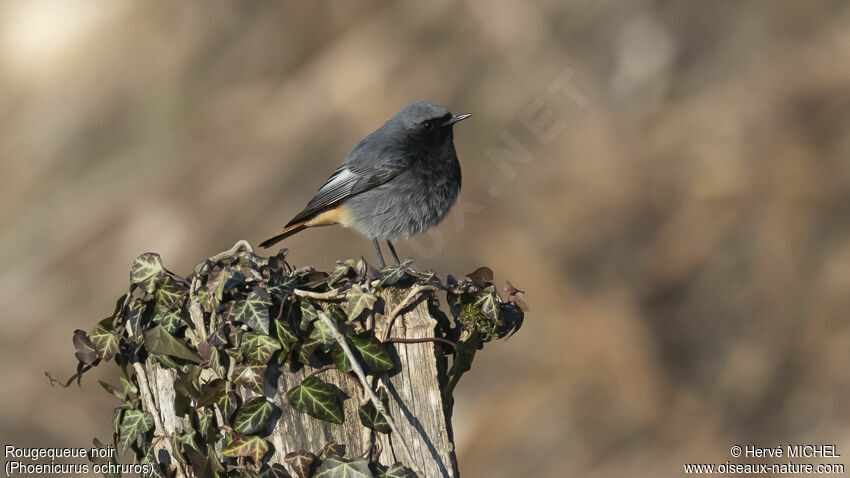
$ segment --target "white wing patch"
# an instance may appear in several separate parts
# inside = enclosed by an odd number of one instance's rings
[[[340,169],[339,172],[332,177],[319,189],[318,193],[324,192],[335,189],[337,187],[350,181],[354,178],[355,174],[346,168],[344,169]]]

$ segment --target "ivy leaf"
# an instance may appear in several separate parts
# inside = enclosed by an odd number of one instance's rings
[[[316,471],[315,478],[373,478],[368,465],[368,461],[364,458],[350,459],[341,458],[333,455],[324,459],[322,463]]]
[[[224,286],[231,274],[230,269],[221,269],[218,273],[208,278],[206,284],[198,291],[201,302],[207,312],[211,312],[219,306],[223,297]]]
[[[331,455],[344,456],[345,454],[345,445],[339,443],[333,440],[330,440],[320,449],[319,454],[320,457],[325,458]]]
[[[214,379],[205,385],[197,400],[198,400],[198,406],[203,407],[207,407],[218,401],[225,393],[226,383],[224,379]]]
[[[409,265],[413,263],[413,259],[407,259],[400,264],[393,266],[387,266],[380,270],[381,280],[379,285],[393,285],[406,276]]]
[[[123,417],[124,410],[121,406],[114,408],[112,418],[112,423],[111,421],[113,432],[116,437],[116,442],[120,431],[121,422]]]
[[[161,325],[158,325],[144,333],[144,337],[145,345],[149,353],[159,355],[166,355],[197,363],[201,363],[200,357],[186,345],[173,336]]]
[[[331,286],[338,281],[349,274],[349,273],[355,266],[354,261],[350,259],[344,262],[338,261],[333,272],[331,274],[327,280],[327,284]]]
[[[317,456],[307,451],[301,450],[303,451],[288,453],[283,460],[295,471],[299,478],[307,478],[311,476],[315,464],[317,460]]]
[[[349,290],[346,294],[346,298],[348,301],[348,316],[349,320],[355,320],[365,310],[372,310],[377,298],[374,294],[364,291],[359,285],[355,284]]]
[[[257,436],[249,436],[238,434],[233,437],[229,444],[222,450],[222,455],[233,458],[238,457],[249,457],[253,459],[255,463],[260,463],[263,457],[269,450],[269,445],[267,441]]]
[[[138,394],[138,389],[134,383],[130,380],[124,376],[119,377],[122,388],[123,393],[125,396],[134,395]]]
[[[301,385],[294,387],[287,392],[286,396],[290,404],[297,410],[319,419],[338,424],[343,424],[343,412],[338,402],[338,398],[335,390],[329,385],[317,377],[309,377],[301,382]]]
[[[237,288],[241,285],[245,283],[245,275],[238,271],[235,271],[225,282],[223,287],[227,290],[232,290]]]
[[[264,465],[261,469],[259,474],[260,478],[291,478],[291,476],[283,465],[277,463],[270,465]]]
[[[189,287],[176,281],[169,276],[166,276],[159,286],[156,290],[154,297],[157,303],[161,306],[167,309],[171,309],[176,308],[178,302],[181,302]]]
[[[95,345],[88,336],[85,331],[78,329],[74,331],[73,339],[73,343],[76,349],[75,356],[79,361],[85,364],[93,364],[98,358],[98,356]]]
[[[266,366],[262,365],[246,364],[239,364],[234,367],[234,374],[235,376],[234,383],[245,387],[259,394],[263,394],[265,386],[265,376]]]
[[[225,421],[229,422],[230,418],[237,409],[239,399],[237,393],[232,391],[225,394],[218,399],[216,403]]]
[[[240,433],[247,434],[255,433],[265,427],[272,417],[273,411],[273,407],[271,403],[263,397],[258,397],[249,401],[239,408],[234,419],[233,426],[234,430]]]
[[[298,342],[298,337],[289,324],[281,320],[275,321],[275,326],[277,333],[278,340],[281,346],[282,353],[281,354],[281,360],[287,355],[288,355],[294,344]]]
[[[269,334],[269,308],[272,304],[271,298],[265,290],[260,287],[254,287],[245,299],[236,301],[232,307],[233,319],[243,323],[255,330],[267,335]]]
[[[172,440],[178,460],[185,465],[189,465],[189,461],[186,457],[187,452],[190,449],[197,449],[195,441],[196,433],[195,429],[188,426],[184,433],[175,432],[172,436]]]
[[[299,301],[300,305],[301,317],[300,330],[306,331],[309,324],[318,319],[318,314],[315,308],[311,302],[303,298]]]
[[[361,405],[358,409],[358,413],[361,423],[365,426],[381,433],[387,434],[391,432],[391,427],[382,414],[380,414],[375,406],[370,400],[367,404]],[[388,408],[389,398],[385,388],[381,386],[377,392],[378,397],[385,409]]]
[[[125,411],[119,428],[120,439],[119,444],[122,454],[126,452],[130,445],[135,442],[139,435],[148,431],[154,426],[153,416],[149,413],[141,410],[134,409]]]
[[[283,347],[286,347],[286,344],[290,344],[294,343],[298,341],[298,337],[292,328],[288,323],[278,319],[275,323],[278,339]]]
[[[337,342],[331,349],[331,358],[334,364],[341,372],[346,373],[351,372],[351,364],[347,356],[340,345]]]
[[[160,256],[158,254],[149,252],[143,254],[136,258],[131,267],[130,276],[130,280],[131,284],[139,286],[148,293],[152,293],[155,289],[157,282],[164,276],[165,272]]]
[[[242,337],[242,340],[239,346],[245,359],[251,364],[262,365],[267,364],[274,352],[280,349],[281,345],[274,339],[267,335],[246,332]]]
[[[148,304],[148,302],[141,300],[134,300],[129,307],[127,318],[134,336],[134,341],[140,344],[143,339],[142,330],[144,325],[146,325],[146,315]]]
[[[373,373],[380,373],[388,371],[394,368],[395,364],[386,349],[383,343],[380,342],[370,330],[350,337],[349,340],[359,353],[367,366]]]
[[[90,338],[95,348],[98,357],[104,360],[110,360],[115,354],[119,352],[119,338],[115,333],[105,327],[100,323],[92,332]]]
[[[310,358],[313,354],[320,344],[318,341],[312,338],[307,338],[300,344],[297,350],[298,354],[298,360],[302,363],[306,365],[310,365]]]
[[[377,465],[377,471],[376,478],[419,478],[415,471],[402,465],[401,463],[396,463],[387,468],[381,465]]]
[[[333,336],[330,326],[326,324],[323,320],[318,319],[313,322],[314,327],[309,337],[322,344],[332,344],[336,342]]]
[[[157,303],[154,309],[154,316],[152,320],[154,324],[162,325],[165,330],[174,335],[184,323],[180,315],[180,310],[170,309]]]

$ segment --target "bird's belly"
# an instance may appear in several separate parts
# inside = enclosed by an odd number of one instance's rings
[[[448,214],[455,202],[459,192],[459,185],[455,186],[446,182],[435,183],[394,180],[355,196],[346,201],[354,218],[353,227],[366,236],[374,239],[394,241],[403,240],[426,231],[440,223]]]

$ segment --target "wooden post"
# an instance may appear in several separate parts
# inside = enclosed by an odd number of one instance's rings
[[[373,432],[361,425],[357,410],[363,394],[360,385],[349,376],[335,369],[321,372],[323,380],[334,385],[352,399],[344,401],[344,423],[339,425],[315,419],[292,408],[284,397],[286,393],[316,369],[305,367],[295,373],[275,373],[267,376],[266,397],[280,409],[281,415],[268,439],[275,448],[269,463],[283,463],[286,453],[303,450],[317,451],[330,440],[346,446],[346,456],[366,456],[373,447],[379,452],[378,462],[387,465],[399,462],[418,471],[426,478],[453,478],[458,476],[451,424],[451,404],[444,403],[440,386],[446,382],[446,365],[444,355],[435,349],[444,345],[434,342],[395,344],[396,369],[381,377],[370,377],[379,381],[389,392],[389,412],[398,427],[400,437]],[[427,297],[434,291],[425,291],[393,321],[389,316],[402,300],[385,291],[381,295],[385,307],[374,315],[374,329],[377,337],[425,338],[434,337],[437,321],[429,312]],[[157,417],[166,435],[183,430],[185,417],[175,417],[173,403],[175,394],[173,384],[176,373],[148,360],[139,379],[147,380],[149,387],[141,387],[140,393],[144,404],[155,404],[156,410],[148,410]],[[172,448],[168,440],[161,440],[156,447],[171,456]],[[178,467],[178,476],[189,478],[197,476],[191,469]],[[199,314],[201,309],[190,304],[190,314]],[[203,324],[203,318],[192,317],[195,324]],[[203,336],[204,331],[195,331],[198,337]],[[172,456],[171,463],[178,463]]]

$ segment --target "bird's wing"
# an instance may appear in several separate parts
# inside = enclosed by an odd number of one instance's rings
[[[352,153],[342,166],[333,173],[301,212],[296,215],[286,226],[292,225],[350,197],[383,184],[400,174],[406,169],[406,163],[399,153],[393,153],[385,151],[370,156],[367,145],[360,144]],[[362,154],[355,154],[359,149]]]

